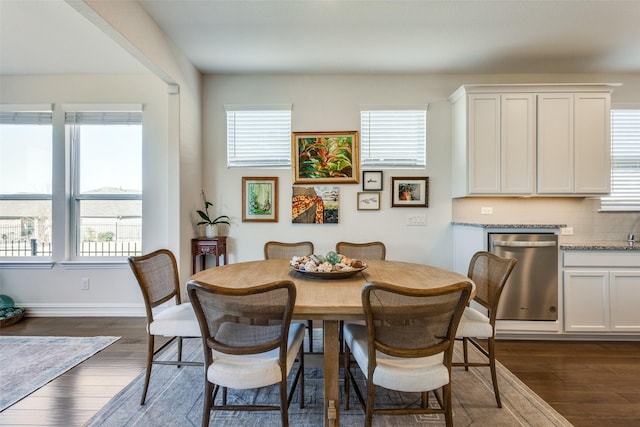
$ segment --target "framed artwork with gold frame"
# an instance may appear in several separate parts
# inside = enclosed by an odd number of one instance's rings
[[[292,137],[293,184],[312,184],[316,185],[342,183],[359,183],[359,154],[358,131],[339,131],[335,132],[293,132]]]

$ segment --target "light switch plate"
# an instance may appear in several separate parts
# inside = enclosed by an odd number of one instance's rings
[[[426,215],[408,215],[406,221],[406,225],[411,226],[426,226]]]

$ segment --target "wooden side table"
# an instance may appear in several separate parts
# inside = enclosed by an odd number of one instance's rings
[[[215,260],[215,265],[216,267],[220,265],[220,257],[224,255],[224,265],[228,265],[228,261],[226,249],[226,236],[217,236],[212,238],[200,237],[192,239],[192,274],[196,274],[197,261],[198,257],[201,257],[201,268],[202,270],[206,269],[205,264],[206,256],[213,256]]]

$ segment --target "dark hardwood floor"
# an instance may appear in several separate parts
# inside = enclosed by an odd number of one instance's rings
[[[560,413],[576,426],[640,426],[640,342],[589,342],[499,341],[497,345],[498,359],[519,378]],[[120,340],[38,390],[26,398],[0,413],[0,426],[81,426],[116,394],[144,370],[146,350],[145,322],[144,318],[26,318],[17,324],[0,329],[1,335],[66,336],[88,336],[103,335],[122,336]]]

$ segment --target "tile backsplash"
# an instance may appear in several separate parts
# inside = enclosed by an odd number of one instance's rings
[[[453,199],[453,206],[452,219],[456,222],[462,222],[492,224],[564,224],[573,228],[574,234],[570,236],[561,236],[562,241],[595,240],[626,240],[628,234],[631,230],[636,236],[636,240],[640,240],[640,213],[634,212],[627,213],[619,212],[599,212],[600,204],[600,198],[555,198],[470,197]],[[491,208],[492,214],[481,214],[483,208]]]

